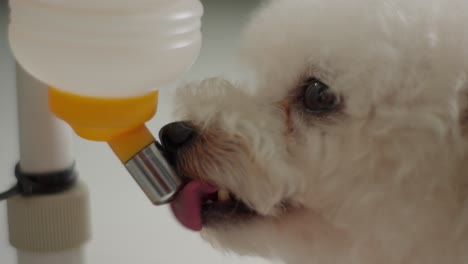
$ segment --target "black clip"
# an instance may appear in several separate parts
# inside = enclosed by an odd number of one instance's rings
[[[34,173],[26,173],[22,172],[19,163],[15,167],[15,175],[17,179],[17,184],[9,190],[3,193],[0,193],[0,201],[5,200],[17,195],[28,196],[53,194],[65,191],[72,187],[77,182],[77,175],[74,169],[74,165],[69,168],[69,169],[61,171],[40,174]]]

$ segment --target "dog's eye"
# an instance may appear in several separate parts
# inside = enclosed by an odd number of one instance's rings
[[[319,80],[315,78],[311,78],[306,81],[303,86],[304,88],[303,100],[304,106],[306,110],[312,113],[321,113],[328,112],[332,110],[337,106],[338,102],[337,96],[331,91],[328,86]]]

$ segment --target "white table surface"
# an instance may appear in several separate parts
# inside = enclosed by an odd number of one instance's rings
[[[256,264],[267,263],[262,260],[223,255],[199,238],[198,234],[185,230],[175,222],[167,207],[153,207],[105,144],[86,141],[75,137],[75,145],[77,165],[81,177],[90,187],[91,195],[93,238],[87,247],[87,259],[90,264],[112,263],[167,264],[192,263],[215,264],[245,263]],[[200,58],[190,73],[186,76],[187,80],[201,79],[207,77],[222,75],[237,80],[242,80],[244,75],[235,59],[235,49],[241,27],[257,2],[252,0],[210,0],[205,2],[206,14],[204,18],[204,45]],[[14,60],[9,52],[6,37],[7,9],[5,0],[0,0],[0,192],[13,184],[13,168],[18,159],[18,142],[16,112]],[[5,202],[0,202],[0,264],[15,264],[15,250],[7,242],[6,211]],[[148,126],[156,134],[160,127],[171,120],[170,116],[171,110],[170,92],[162,92],[160,106],[157,116]]]

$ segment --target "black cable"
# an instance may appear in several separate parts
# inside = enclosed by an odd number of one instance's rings
[[[6,200],[11,198],[19,194],[20,194],[20,192],[18,186],[19,185],[15,185],[15,186],[8,190],[4,192],[0,193],[0,201]]]

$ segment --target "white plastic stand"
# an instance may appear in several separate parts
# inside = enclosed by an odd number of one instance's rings
[[[18,264],[85,264],[85,258],[84,245],[90,236],[88,198],[87,187],[80,181],[76,186],[62,193],[44,196],[22,197],[16,197],[8,200],[8,211],[10,242],[18,251]],[[33,78],[18,66],[17,73],[18,106],[20,139],[20,165],[22,172],[40,174],[65,170],[71,167],[75,161],[72,148],[72,131],[66,124],[55,117],[48,109],[47,94],[47,87]]]

